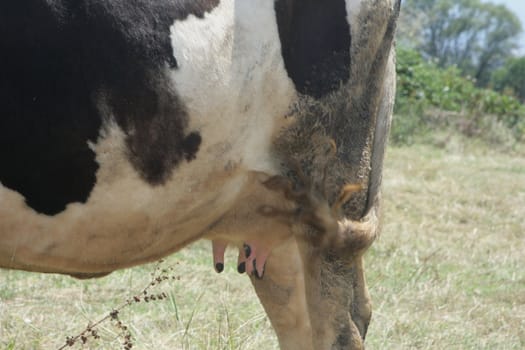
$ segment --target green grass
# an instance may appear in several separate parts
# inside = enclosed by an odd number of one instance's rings
[[[374,313],[366,343],[368,349],[523,349],[525,343],[525,157],[453,146],[443,148],[412,146],[405,148],[389,148],[384,175],[384,226],[381,238],[373,245],[366,259],[369,285],[374,303]],[[269,323],[246,277],[236,274],[234,252],[229,253],[225,272],[219,275],[213,272],[210,243],[200,242],[168,259],[164,265],[174,265],[174,273],[180,280],[169,281],[154,289],[169,294],[168,300],[135,304],[120,314],[120,319],[129,326],[134,337],[135,349],[277,349],[277,344]],[[0,270],[0,349],[51,349],[59,347],[67,336],[75,334],[143,288],[150,280],[151,265],[117,272],[98,280],[80,281],[67,277]],[[101,330],[102,340],[88,342],[91,349],[118,349],[117,329],[109,323]]]

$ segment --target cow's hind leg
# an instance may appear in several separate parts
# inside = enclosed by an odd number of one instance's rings
[[[352,282],[353,280],[353,299],[351,309],[351,313],[352,319],[360,333],[361,337],[365,339],[372,313],[372,308],[371,299],[369,294],[364,271],[364,260],[362,256],[355,259]]]
[[[264,277],[257,273],[249,274],[251,281],[277,335],[281,350],[313,350],[313,340],[304,287],[303,263],[294,236],[290,236],[273,247],[270,256],[265,265]],[[223,268],[217,268],[218,265],[223,266],[224,260],[224,250],[227,243],[223,240],[214,240],[213,245],[213,252],[215,265],[217,272],[221,272]],[[240,247],[239,255],[252,255],[246,253],[246,245]],[[273,234],[268,231],[269,236]]]
[[[291,236],[287,241],[272,250],[272,256],[268,259],[264,278],[260,279],[252,276],[251,281],[278,337],[280,348],[284,350],[313,350],[318,348],[313,346],[313,336],[307,307],[302,262],[295,239]]]

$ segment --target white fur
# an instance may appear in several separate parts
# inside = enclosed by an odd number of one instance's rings
[[[347,20],[350,25],[351,30],[351,34],[353,38],[357,38],[359,35],[359,23],[358,19],[361,11],[364,0],[346,0],[346,4]]]
[[[172,73],[177,91],[182,95],[191,112],[191,129],[199,129],[203,138],[203,149],[214,146],[227,140],[230,151],[227,158],[238,161],[248,168],[269,172],[273,167],[267,155],[272,133],[278,125],[277,123],[287,111],[294,93],[293,85],[287,76],[282,58],[273,2],[266,0],[236,1],[222,0],[217,8],[205,16],[204,21],[193,16],[182,22],[175,22],[171,28],[174,53],[180,67]]]

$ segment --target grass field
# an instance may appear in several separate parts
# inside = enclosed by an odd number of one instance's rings
[[[389,148],[384,176],[385,219],[382,237],[372,246],[366,260],[370,291],[374,302],[374,313],[366,344],[369,349],[525,349],[525,157],[479,150],[469,151],[461,147],[441,149],[424,146],[413,146],[406,148]],[[218,275],[212,269],[210,244],[200,242],[166,260],[164,266],[174,266],[171,274],[180,278],[154,287],[155,292],[167,292],[167,300],[134,304],[120,313],[120,319],[130,328],[136,349],[277,349],[276,339],[247,278],[234,272],[236,258],[231,251],[225,273]],[[91,321],[98,319],[149,284],[152,265],[117,272],[99,280],[79,281],[67,277],[0,270],[0,349],[54,349],[62,345],[66,337],[78,333]],[[109,322],[100,331],[102,338],[88,342],[86,349],[119,349],[118,329]]]

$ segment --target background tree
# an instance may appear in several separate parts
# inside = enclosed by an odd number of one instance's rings
[[[456,65],[464,75],[469,75],[475,78],[478,86],[486,86],[490,81],[492,72],[503,65],[506,60],[518,46],[518,37],[522,30],[519,18],[503,5],[498,5],[491,3],[483,3],[479,0],[406,0],[404,9],[405,13],[401,19],[400,30],[400,43],[420,50],[425,57],[435,59],[438,66],[443,67]]]

